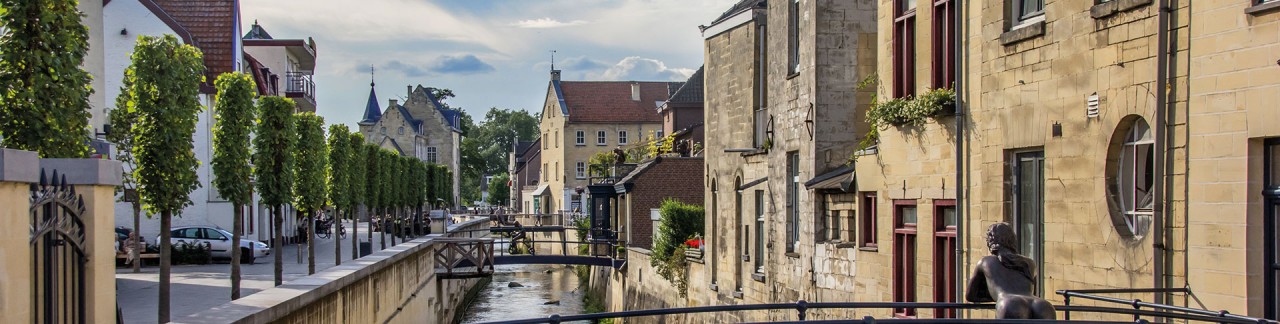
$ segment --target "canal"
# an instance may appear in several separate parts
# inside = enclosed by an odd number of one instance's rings
[[[482,290],[466,312],[462,323],[477,323],[493,321],[545,317],[555,314],[567,315],[584,313],[583,296],[586,287],[580,287],[579,280],[571,266],[557,265],[501,265],[496,267],[495,272],[489,285]]]

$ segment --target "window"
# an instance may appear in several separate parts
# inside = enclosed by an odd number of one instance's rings
[[[953,88],[955,79],[955,44],[956,36],[954,28],[956,13],[952,0],[939,0],[933,3],[933,29],[931,35],[933,48],[932,52],[932,88]]]
[[[893,283],[893,294],[894,302],[916,302],[916,256],[917,208],[915,200],[894,200],[894,220]],[[894,308],[894,315],[900,317],[916,317],[916,310],[911,308]]]
[[[386,127],[381,127],[380,129],[380,133],[381,135],[385,135],[386,133]]]
[[[554,144],[555,142],[554,147],[558,148],[560,142],[558,130],[557,130],[553,132]]]
[[[895,0],[894,12],[893,47],[892,65],[893,69],[893,98],[909,97],[915,94],[915,34],[916,0]]]
[[[1038,269],[1043,269],[1043,232],[1044,220],[1043,215],[1044,197],[1044,157],[1042,151],[1027,151],[1014,153],[1012,167],[1010,171],[1012,188],[1010,188],[1012,201],[1011,207],[1012,215],[1011,222],[1015,229],[1020,242],[1018,249],[1020,253],[1032,259],[1035,263]],[[1036,287],[1033,291],[1039,296],[1043,296],[1043,276],[1037,276],[1036,281]]]
[[[1034,18],[1041,17],[1044,12],[1044,0],[1011,0],[1012,4],[1012,21],[1014,26],[1018,26],[1029,22]]]
[[[581,130],[577,130],[575,136],[575,145],[581,146],[585,145],[585,132]]]
[[[620,145],[624,144],[628,144],[628,132],[626,131],[619,131],[619,133],[618,137],[619,137],[618,141]]]
[[[399,127],[398,130],[398,135],[403,135],[404,133],[404,127]]]
[[[800,62],[799,55],[800,49],[799,42],[800,28],[799,23],[800,19],[799,17],[801,13],[799,0],[790,0],[789,12],[788,35],[788,72],[792,74],[798,73]]]
[[[1280,237],[1276,237],[1280,234],[1280,138],[1273,138],[1265,141],[1263,162],[1264,192],[1264,240],[1265,244],[1264,249],[1264,279],[1264,287],[1272,287],[1265,290],[1264,303],[1265,317],[1271,319],[1280,318]]]
[[[205,228],[203,229],[205,237],[203,238],[213,240],[220,240],[229,239],[228,237],[219,231],[212,229]]]
[[[934,200],[934,250],[933,263],[934,271],[933,276],[934,302],[952,303],[957,301],[956,290],[957,279],[956,266],[957,231],[958,219],[955,199]],[[956,309],[940,309],[935,309],[935,318],[957,318]]]
[[[563,170],[559,168],[558,161],[553,163],[553,167],[554,166],[553,172],[556,172],[551,176],[558,178],[562,178],[557,180],[563,181]]]
[[[1111,167],[1108,173],[1113,222],[1123,238],[1140,239],[1147,233],[1152,220],[1155,200],[1153,189],[1154,181],[1154,140],[1147,123],[1139,116],[1130,122],[1130,127],[1121,134],[1125,137],[1117,150],[1113,149],[1113,157],[1107,161]]]
[[[607,139],[607,135],[606,131],[601,130],[597,132],[597,145],[602,146],[606,145]]]
[[[755,190],[755,229],[754,250],[755,254],[753,259],[756,273],[764,274],[764,267],[765,227],[765,196],[763,190]]]
[[[540,172],[542,175],[542,179],[544,182],[548,180],[548,174],[547,174],[549,170],[548,165],[547,163],[543,163]]]
[[[438,160],[437,155],[437,148],[435,147],[427,147],[427,162],[433,163],[437,163]]]
[[[549,139],[549,137],[547,133],[543,133],[542,136],[542,149],[544,149],[544,150],[548,148],[548,143],[547,139]]]
[[[798,152],[793,151],[787,153],[787,208],[787,253],[794,253],[798,249],[800,232],[799,225],[799,167]]]
[[[576,178],[579,179],[585,179],[586,177],[586,167],[585,162],[577,162],[576,165]]]
[[[656,137],[654,137],[659,139],[664,137],[664,131],[660,129],[656,131]]]
[[[859,241],[859,246],[865,248],[875,248],[878,246],[877,239],[877,225],[876,218],[877,214],[876,197],[876,192],[861,192],[860,211],[860,223],[861,231]]]
[[[754,80],[753,135],[753,147],[758,149],[764,147],[767,141],[768,114],[766,109],[767,105],[767,85],[768,69],[765,64],[770,61],[768,59],[767,42],[767,26],[761,23],[757,28],[756,47],[757,55],[755,80]]]

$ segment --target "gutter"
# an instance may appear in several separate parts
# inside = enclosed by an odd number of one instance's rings
[[[1166,202],[1169,198],[1166,192],[1168,142],[1167,137],[1167,109],[1169,57],[1169,37],[1168,33],[1169,19],[1169,13],[1172,9],[1168,5],[1168,0],[1159,0],[1157,4],[1157,47],[1156,92],[1155,141],[1154,172],[1157,176],[1153,180],[1155,201],[1153,213],[1154,219],[1153,253],[1156,260],[1153,265],[1154,279],[1153,286],[1158,289],[1166,287],[1167,281],[1172,278],[1166,278],[1166,263],[1170,261],[1168,246],[1165,236],[1165,212]],[[1157,293],[1154,297],[1156,303],[1166,304],[1167,294]]]
[[[956,14],[953,20],[953,30],[956,36],[954,43],[955,62],[953,68],[955,72],[955,80],[954,89],[956,94],[955,111],[955,182],[955,194],[957,219],[962,221],[957,222],[957,241],[955,253],[957,277],[954,284],[955,302],[964,302],[965,291],[970,261],[965,252],[968,246],[968,238],[969,221],[964,217],[969,207],[965,195],[965,189],[968,184],[963,178],[965,166],[964,143],[965,136],[964,123],[967,117],[964,111],[964,105],[967,92],[963,91],[967,84],[963,81],[965,77],[963,66],[964,49],[962,40],[966,34],[963,22],[966,21],[965,14],[967,1],[959,0],[952,0],[951,5]],[[970,310],[966,310],[965,318],[970,318]]]

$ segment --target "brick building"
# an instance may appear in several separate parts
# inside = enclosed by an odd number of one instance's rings
[[[625,239],[627,246],[651,249],[653,240],[660,219],[658,210],[664,200],[672,199],[689,204],[701,205],[704,201],[703,183],[704,165],[702,157],[658,157],[640,163],[633,171],[616,182],[614,186],[617,194],[618,214],[615,223],[621,225],[621,239]]]
[[[662,129],[655,134],[657,139],[667,135],[672,135],[677,143],[683,141],[690,145],[690,151],[695,143],[700,146],[705,142],[704,127],[704,101],[703,97],[704,69],[700,68],[688,79],[663,103],[657,108],[662,122]]]

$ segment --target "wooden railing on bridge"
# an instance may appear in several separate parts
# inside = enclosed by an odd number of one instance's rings
[[[437,265],[436,274],[440,279],[466,279],[492,275],[494,271],[494,240],[486,238],[439,238],[436,243],[442,244],[435,252],[434,258]]]

